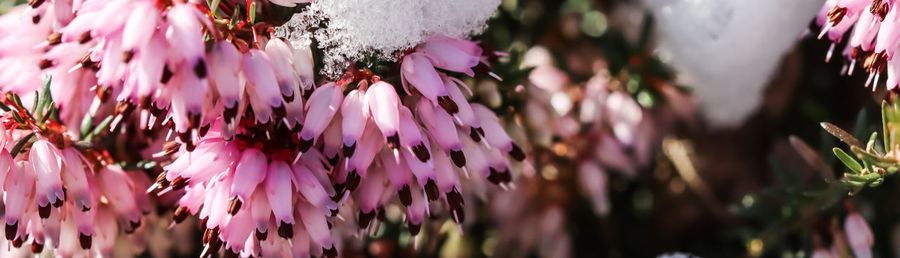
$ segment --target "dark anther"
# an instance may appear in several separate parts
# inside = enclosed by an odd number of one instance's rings
[[[331,248],[327,249],[323,249],[323,254],[324,256],[329,258],[333,258],[337,257],[338,254],[336,249],[333,245]]]
[[[36,254],[42,252],[44,248],[44,245],[36,242],[33,242],[31,248],[32,253]]]
[[[55,199],[57,200],[53,203],[52,204],[54,207],[59,208],[63,205],[63,200],[59,199]],[[63,188],[65,194],[65,187],[64,189]]]
[[[201,59],[199,59],[193,68],[195,74],[198,78],[202,79],[206,78],[207,74],[207,69],[206,65],[205,60]]]
[[[168,65],[164,65],[161,78],[161,83],[166,84],[170,81],[174,74],[173,73],[169,68]]]
[[[166,179],[167,171],[163,171],[158,175],[156,179],[156,183],[159,184],[159,188],[165,188],[169,186],[170,182]]]
[[[409,185],[405,185],[398,191],[398,195],[401,202],[404,206],[410,206],[412,201],[411,191]]]
[[[171,155],[178,151],[181,147],[181,143],[174,141],[169,141],[164,144],[162,148],[166,156],[167,155]],[[164,178],[166,172],[162,172],[164,173],[161,173],[162,179],[166,179]],[[158,176],[157,181],[161,180]]]
[[[454,189],[447,193],[446,196],[448,204],[451,210],[452,209],[458,209],[462,207],[463,206],[464,200],[461,194],[458,190],[454,188]]]
[[[415,236],[419,233],[421,229],[421,225],[415,225],[410,222],[408,226],[409,228],[409,233],[414,236]]]
[[[458,112],[458,107],[456,103],[448,96],[441,96],[436,100],[438,100],[438,104],[448,113],[452,115]]]
[[[12,241],[12,243],[13,247],[18,248],[20,248],[24,243],[24,239],[22,238],[16,238],[16,239]]]
[[[361,178],[360,176],[355,169],[348,173],[346,180],[346,186],[347,190],[351,191],[355,190],[358,186],[360,182]]]
[[[523,150],[518,146],[514,143],[512,143],[512,149],[509,153],[511,157],[512,157],[516,160],[521,162],[522,161],[525,159],[525,154]]]
[[[437,186],[434,180],[432,179],[428,179],[427,183],[426,183],[424,188],[428,199],[431,201],[437,200],[439,197],[439,191]]]
[[[400,146],[399,137],[397,133],[393,134],[395,135],[389,136],[387,138],[387,146],[392,149],[398,149]]]
[[[333,157],[327,157],[326,159],[330,166],[336,166],[339,160],[339,156],[336,152]]]
[[[137,221],[133,221],[129,222],[129,226],[130,227],[126,228],[125,233],[130,234],[135,232],[137,228],[139,228],[141,225],[141,221],[139,218]]]
[[[833,9],[828,12],[828,16],[829,20],[832,24],[832,25],[836,25],[839,24],[846,15],[848,10],[847,8],[835,5]]]
[[[273,111],[276,116],[276,117],[281,118],[286,117],[287,113],[286,112],[286,108],[284,104],[282,104],[277,107],[275,107],[274,106]]]
[[[290,103],[294,101],[295,97],[293,93],[293,91],[291,91],[289,95],[282,94],[283,100],[284,98],[285,103]]]
[[[188,181],[186,178],[179,176],[172,180],[172,186],[173,190],[178,190],[182,189],[186,186],[187,186]]]
[[[48,45],[53,46],[61,43],[61,33],[55,32],[51,34],[47,37],[47,39]]]
[[[453,161],[454,165],[461,168],[466,165],[466,159],[464,153],[460,150],[451,150],[450,155],[452,161]]]
[[[49,68],[53,66],[53,62],[51,60],[47,59],[44,59],[40,60],[38,65],[41,70]]]
[[[234,121],[237,115],[238,107],[235,103],[233,106],[229,107],[225,107],[223,114],[224,117],[227,122],[230,123]]]
[[[343,154],[345,158],[349,158],[352,157],[355,151],[357,144],[355,141],[351,146],[343,145]]]
[[[237,214],[237,213],[240,209],[242,205],[242,203],[240,199],[237,198],[239,197],[234,197],[230,202],[228,208],[228,213],[232,215],[233,216]]]
[[[41,207],[40,205],[38,209],[40,218],[45,219],[49,218],[51,212],[51,208],[49,204],[46,205],[42,206]]]
[[[46,0],[29,0],[28,4],[33,8],[37,8],[41,6],[45,1]]]
[[[887,59],[886,52],[882,51],[881,53],[873,53],[867,56],[864,61],[863,65],[866,69],[866,71],[871,73],[874,72],[879,72],[883,71],[886,67],[887,63]]]
[[[201,240],[203,244],[208,244],[212,238],[212,229],[205,229]]]
[[[79,233],[79,242],[82,249],[87,250],[91,248],[92,244],[92,236],[83,234],[84,233]]]
[[[78,40],[77,38],[79,44],[83,44],[89,42],[92,38],[90,31],[89,30],[84,32],[80,35],[79,34]]]
[[[259,229],[256,229],[255,232],[255,236],[258,240],[263,241],[267,239],[268,231],[264,232],[259,231]]]
[[[375,216],[375,211],[373,210],[367,213],[366,213],[362,211],[359,212],[358,224],[361,229],[367,228],[371,221]]]
[[[187,116],[188,128],[192,128],[195,129],[199,127],[201,122],[201,114],[188,113]]]
[[[135,51],[133,50],[127,50],[123,52],[122,59],[123,63],[129,63],[133,58],[135,54]]]
[[[490,168],[490,173],[488,177],[486,178],[492,183],[498,185],[501,183],[502,183],[502,177],[498,171],[493,168]]]
[[[14,224],[10,225],[11,224],[6,224],[5,231],[6,239],[9,240],[13,240],[15,237],[17,233],[19,223],[17,220]]]
[[[413,152],[418,159],[423,162],[427,162],[430,158],[430,153],[429,151],[424,144],[420,142],[418,145],[412,147]]]
[[[337,193],[333,196],[331,196],[331,199],[336,202],[340,201],[343,197],[344,192],[346,184],[342,183],[340,184],[336,184],[332,187],[335,189],[335,193]]]
[[[304,139],[301,137],[299,145],[299,148],[300,152],[305,152],[309,150],[312,146],[314,142],[314,139]]]
[[[469,136],[471,137],[473,141],[478,142],[482,141],[481,140],[481,137],[478,130],[479,128],[472,127],[470,130]]]
[[[224,253],[224,257],[227,258],[238,258],[239,256],[239,254],[228,248],[227,247]]]
[[[189,212],[188,208],[184,206],[177,207],[173,214],[173,219],[176,223],[180,223],[184,221],[188,216]]]
[[[112,93],[112,89],[109,87],[104,87],[101,85],[97,85],[96,90],[96,94],[98,99],[102,102],[106,102],[106,101]]]
[[[463,208],[461,206],[460,208],[453,210],[455,211],[456,219],[456,220],[458,224],[462,224],[465,220],[465,213]]]
[[[294,234],[293,229],[293,225],[283,221],[279,223],[278,231],[278,235],[283,238],[287,239],[291,239],[292,238]]]
[[[84,57],[80,60],[81,68],[84,69],[98,69],[97,62],[93,61],[91,58],[91,53],[86,53]]]
[[[114,111],[114,114],[117,115],[127,116],[131,114],[135,108],[135,105],[130,102],[126,101],[121,101],[117,103],[117,104]]]

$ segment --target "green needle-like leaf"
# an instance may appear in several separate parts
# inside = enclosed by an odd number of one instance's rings
[[[834,153],[842,162],[846,166],[854,172],[854,173],[859,174],[862,170],[862,166],[853,158],[841,149],[836,147],[832,149]]]
[[[85,141],[90,142],[91,142],[94,136],[98,135],[109,126],[113,119],[113,115],[109,115],[111,116],[108,116],[102,121],[86,136]]]

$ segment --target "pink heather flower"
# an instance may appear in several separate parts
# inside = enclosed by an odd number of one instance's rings
[[[289,7],[293,7],[300,3],[308,3],[311,1],[309,0],[273,0],[275,1],[270,1],[271,3],[282,6]]]
[[[149,185],[149,179],[143,171],[127,172],[116,166],[104,165],[98,170],[80,151],[72,147],[60,148],[46,139],[37,139],[25,153],[20,153],[13,158],[5,146],[0,153],[0,169],[3,179],[2,189],[5,193],[4,206],[5,237],[16,248],[21,247],[24,242],[30,242],[33,251],[40,252],[46,246],[51,247],[57,256],[77,256],[93,254],[111,256],[115,240],[120,230],[130,234],[135,233],[140,227],[143,215],[151,211],[151,201],[141,190]]]
[[[457,173],[473,171],[481,178],[507,189],[513,183],[509,157],[522,161],[524,153],[504,131],[502,122],[486,107],[468,102],[462,94],[460,87],[468,87],[461,81],[437,72],[428,57],[418,52],[410,54],[412,62],[418,62],[413,72],[418,72],[419,64],[437,80],[435,85],[414,86],[417,90],[401,96],[393,85],[374,77],[350,75],[337,83],[329,82],[303,90],[303,78],[277,75],[286,71],[272,65],[294,62],[290,60],[274,61],[269,52],[287,53],[285,44],[268,42],[266,51],[251,49],[242,58],[241,76],[248,81],[244,86],[251,105],[268,107],[260,110],[253,107],[255,121],[239,121],[241,110],[235,117],[223,116],[210,123],[209,129],[188,142],[179,137],[173,160],[148,191],[158,194],[183,191],[174,215],[175,222],[181,222],[190,214],[197,215],[204,229],[204,253],[210,253],[224,247],[229,254],[252,255],[323,254],[329,256],[337,255],[337,247],[332,235],[345,221],[362,228],[372,227],[374,220],[395,195],[406,208],[407,222],[412,233],[417,233],[436,200],[442,199],[457,224],[464,222],[464,184]],[[279,111],[278,105],[292,105],[303,103],[295,112],[304,119],[292,129],[293,121],[273,119]],[[213,46],[210,60],[225,60],[235,56],[231,46]],[[219,89],[219,82],[214,77],[211,84],[229,98],[239,102],[242,97],[231,88]],[[290,81],[291,94],[309,93],[309,97],[291,99],[280,90]],[[414,74],[406,74],[408,82],[421,83]],[[337,220],[333,214],[344,214],[349,221]],[[291,239],[292,247],[280,247],[285,239]],[[452,103],[457,111],[450,113],[446,103]],[[233,78],[234,67],[222,76]],[[268,85],[263,92],[250,88]],[[452,58],[445,53],[438,53],[444,58]]]
[[[369,86],[364,99],[363,105],[368,107],[372,120],[381,132],[381,134],[385,137],[390,148],[396,149],[400,147],[400,140],[398,134],[398,130],[400,126],[400,100],[395,91],[393,86],[383,81],[379,81]]]
[[[438,105],[451,114],[458,112],[458,108],[455,102],[451,99],[445,86],[434,66],[426,54],[416,52],[405,56],[401,62],[401,75],[404,88],[409,92],[409,85],[411,85],[426,98],[436,105]]]
[[[99,157],[43,136],[14,157],[9,153],[10,143],[22,136],[0,140],[0,167],[5,209],[6,237],[16,247],[29,240],[34,245],[50,245],[59,256],[113,255],[119,231],[140,233],[143,215],[152,209],[151,199],[144,194],[144,190],[163,199],[177,197],[173,220],[178,224],[192,214],[202,222],[204,255],[224,249],[228,255],[255,256],[337,256],[340,222],[333,214],[341,214],[351,225],[366,227],[396,195],[406,209],[407,224],[415,235],[435,206],[444,204],[458,223],[464,222],[463,191],[471,186],[460,181],[458,172],[474,171],[482,178],[506,188],[513,180],[507,155],[522,161],[524,154],[502,129],[504,123],[483,106],[470,104],[461,91],[465,83],[443,72],[454,72],[473,76],[473,68],[485,59],[477,42],[435,35],[401,58],[399,75],[406,94],[399,94],[394,86],[371,75],[349,77],[339,81],[316,84],[311,48],[287,43],[250,25],[229,31],[214,25],[211,15],[203,12],[204,3],[160,2],[145,0],[81,0],[77,1],[39,1],[31,7],[18,7],[0,18],[0,63],[11,67],[0,72],[0,91],[31,94],[40,88],[42,75],[51,75],[51,93],[60,111],[60,122],[75,131],[84,116],[101,117],[106,111],[114,115],[110,130],[129,131],[128,123],[149,131],[157,127],[176,137],[163,151],[173,158],[164,162],[164,172],[152,183],[142,171],[127,171]],[[306,0],[281,0],[270,3],[291,7]]]
[[[343,100],[343,94],[341,88],[331,82],[320,87],[313,91],[306,105],[308,109],[303,128],[300,133],[300,151],[304,152],[310,148],[312,144],[325,129],[342,104]]]
[[[828,0],[817,15],[816,22],[821,28],[818,37],[823,38],[826,34],[833,43],[826,56],[826,61],[830,60],[837,44],[843,39],[846,33],[850,33],[849,41],[845,49],[840,53],[846,58],[844,72],[851,75],[858,63],[869,75],[866,86],[872,83],[878,84],[882,74],[887,73],[887,88],[892,89],[898,85],[898,69],[894,56],[897,46],[900,41],[900,29],[898,29],[898,8],[892,8],[894,4],[892,1],[868,0]]]
[[[362,137],[365,128],[366,122],[369,118],[369,109],[364,104],[365,92],[356,89],[349,92],[344,98],[341,108],[341,117],[342,149],[344,157],[352,157],[359,141]]]
[[[114,110],[115,118],[112,128],[124,121],[136,122],[144,129],[165,125],[190,146],[197,137],[197,131],[208,126],[219,116],[227,117],[225,125],[233,128],[252,108],[254,121],[262,124],[285,119],[293,129],[303,125],[303,103],[294,101],[296,95],[308,96],[312,89],[313,74],[311,52],[307,46],[294,47],[276,38],[263,39],[263,46],[250,46],[239,40],[232,42],[226,41],[207,15],[194,5],[177,2],[161,4],[144,0],[113,1],[89,0],[90,1],[60,2],[41,1],[33,8],[17,8],[0,20],[0,46],[4,46],[0,61],[15,68],[0,73],[1,90],[17,93],[29,93],[41,87],[41,73],[52,76],[51,90],[60,110],[60,120],[65,124],[78,124],[86,113],[96,115],[102,103],[112,96],[119,102]],[[130,115],[135,109],[140,111],[137,119],[131,119]],[[212,41],[213,47],[206,51],[206,41]],[[213,39],[204,38],[207,32]]]
[[[429,58],[435,67],[451,71],[463,73],[469,76],[474,76],[474,72],[471,68],[479,64],[482,53],[482,49],[478,46],[478,42],[475,42],[436,35],[425,42],[420,48]]]
[[[57,208],[61,206],[64,199],[60,174],[62,163],[62,155],[58,149],[47,141],[42,139],[33,143],[31,151],[29,153],[29,160],[34,172],[36,176],[36,193],[35,200],[41,209],[50,209],[51,204]],[[42,213],[42,218],[46,218],[45,214],[48,216],[50,212]]]
[[[847,216],[844,223],[844,230],[849,244],[853,251],[855,257],[872,257],[871,249],[874,244],[874,239],[870,228],[863,217],[858,213],[851,211]]]
[[[247,81],[246,87],[248,96],[251,104],[254,108],[254,114],[257,122],[262,124],[270,122],[273,109],[284,108],[283,101],[276,78],[273,65],[265,52],[256,49],[252,49],[242,57],[242,67],[243,75]]]
[[[299,77],[291,65],[292,61],[292,50],[290,46],[282,40],[277,38],[271,38],[265,46],[265,52],[270,58],[271,64],[276,76],[277,82],[282,96],[285,102],[289,103],[294,100],[294,89],[298,83]]]

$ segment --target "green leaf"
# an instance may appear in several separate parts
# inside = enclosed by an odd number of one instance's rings
[[[113,119],[113,115],[109,115],[111,116],[108,116],[103,120],[85,137],[84,141],[91,142],[94,136],[98,135],[109,126]]]
[[[222,0],[212,0],[210,3],[210,0],[207,0],[208,5],[210,8],[210,13],[213,14],[214,18],[220,18],[220,17],[217,12],[218,6],[220,5],[221,1]]]
[[[50,89],[50,85],[52,78],[50,75],[44,77],[43,85],[42,87],[40,99],[38,103],[34,108],[34,112],[36,119],[40,121],[44,121],[44,117],[45,113],[47,106],[52,103],[52,97]],[[48,114],[50,112],[46,112]]]
[[[874,165],[882,167],[894,166],[897,162],[896,161],[878,156],[860,148],[854,146],[851,147],[851,151],[856,154],[858,158],[866,162],[866,161]]]
[[[255,22],[257,6],[257,4],[256,2],[252,2],[249,7],[249,20],[250,24],[254,24]]]
[[[884,99],[881,104],[881,112],[883,141],[884,148],[885,152],[889,152],[891,149],[890,144],[891,146],[891,131],[889,128],[889,122],[887,118],[888,107],[887,103]]]
[[[20,116],[18,112],[11,112],[15,121],[20,124],[25,124],[25,120]]]
[[[11,150],[11,153],[12,157],[16,157],[19,152],[23,149],[25,144],[32,138],[34,137],[34,133],[32,133],[27,135],[17,142]]]
[[[838,181],[843,185],[856,188],[856,187],[860,187],[865,186],[866,183],[864,182],[860,182],[844,180]]]
[[[846,166],[850,169],[855,173],[859,174],[862,170],[862,166],[853,158],[841,149],[836,147],[832,149],[834,153],[842,162]]]
[[[9,96],[12,100],[14,105],[15,105],[19,108],[22,108],[23,106],[20,97],[16,94],[9,94]]]
[[[884,182],[884,178],[878,178],[876,179],[870,183],[869,184],[870,187],[876,187],[880,185]]]
[[[849,133],[831,123],[827,122],[823,122],[819,124],[826,130],[826,131],[839,139],[843,142],[851,146],[856,146],[861,148],[865,148],[860,142]]]
[[[90,114],[86,114],[83,118],[80,125],[80,132],[79,136],[80,139],[84,139],[90,132],[91,128],[93,124],[93,118]]]
[[[844,177],[848,180],[856,182],[868,182],[869,180],[869,178],[865,176],[857,174],[845,173],[844,172]]]
[[[234,29],[240,22],[240,9],[242,9],[238,6],[235,6],[234,11],[231,17],[230,21],[228,25],[229,29]]]

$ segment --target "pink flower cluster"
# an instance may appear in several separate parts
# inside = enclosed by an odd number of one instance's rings
[[[376,77],[347,77],[337,83],[327,83],[315,88],[302,110],[287,111],[287,116],[303,117],[302,123],[295,127],[286,122],[273,130],[249,126],[237,126],[232,132],[221,119],[197,141],[195,150],[182,146],[173,154],[178,157],[165,170],[150,190],[160,194],[185,189],[174,218],[179,221],[190,213],[199,216],[206,231],[204,239],[207,250],[216,250],[223,245],[230,254],[253,255],[265,254],[306,255],[336,255],[335,243],[329,230],[330,214],[336,214],[341,206],[359,210],[357,225],[365,229],[395,195],[406,209],[410,233],[417,234],[429,211],[430,202],[443,198],[447,208],[458,223],[464,221],[462,188],[457,171],[469,172],[505,188],[512,181],[507,154],[518,160],[524,159],[524,153],[509,137],[492,111],[482,105],[469,103],[461,91],[466,84],[434,68],[472,74],[471,68],[479,64],[480,48],[468,41],[438,37],[406,56],[401,63],[401,76],[406,93],[401,97],[394,86]],[[291,239],[292,246],[276,244],[284,239]],[[268,236],[271,229],[282,239]]]
[[[10,151],[12,144],[26,136],[27,130],[3,130],[0,146],[0,188],[4,193],[4,206],[5,238],[15,247],[20,247],[26,242],[31,242],[31,252],[40,253],[46,244],[53,248],[56,255],[63,257],[78,255],[99,255],[111,257],[119,232],[134,233],[142,223],[142,215],[151,211],[151,203],[148,195],[144,194],[143,189],[151,183],[150,178],[142,171],[124,171],[120,167],[89,158],[81,151],[63,142],[55,144],[40,135],[27,150],[13,157]],[[8,112],[3,121],[10,121]]]
[[[339,248],[330,228],[340,209],[359,209],[357,224],[364,229],[394,196],[407,208],[407,222],[414,235],[430,212],[430,203],[442,199],[457,222],[464,221],[462,188],[458,173],[470,174],[506,188],[512,181],[510,158],[521,161],[526,155],[505,132],[501,122],[489,108],[468,102],[464,93],[469,87],[454,75],[475,76],[474,67],[487,65],[482,48],[475,42],[436,35],[401,55],[394,74],[372,74],[369,70],[352,68],[337,82],[316,81],[311,48],[290,44],[272,35],[272,23],[214,18],[206,3],[139,0],[89,0],[51,1],[35,0],[0,17],[0,63],[11,68],[0,71],[0,91],[29,95],[40,88],[42,75],[51,75],[50,91],[59,111],[59,120],[71,134],[85,115],[96,116],[114,98],[112,132],[126,122],[146,131],[167,130],[178,139],[167,143],[159,156],[142,158],[162,162],[164,171],[151,186],[140,172],[125,172],[106,161],[99,166],[65,143],[52,144],[41,130],[27,155],[5,158],[9,171],[5,178],[7,237],[21,242],[31,236],[35,243],[43,243],[43,236],[77,235],[83,249],[95,248],[107,256],[117,220],[126,233],[140,226],[141,211],[149,211],[150,201],[140,188],[153,195],[180,194],[173,220],[181,223],[189,214],[199,217],[204,231],[204,255],[215,253],[223,246],[229,255],[256,256],[336,255]],[[70,254],[72,241],[56,241],[57,254]],[[272,1],[276,4],[290,6],[303,1]],[[225,0],[221,6],[236,8],[238,3]]]
[[[840,53],[848,60],[844,71],[851,75],[858,62],[869,75],[866,86],[873,82],[877,84],[881,75],[887,72],[887,89],[894,89],[900,81],[900,60],[894,58],[900,38],[900,17],[894,1],[874,0],[828,0],[819,12],[816,19],[816,24],[822,27],[818,35],[819,38],[826,37],[833,42],[825,60],[830,60],[837,44],[846,43],[846,48]],[[849,42],[841,42],[848,38],[844,37],[849,32]]]

